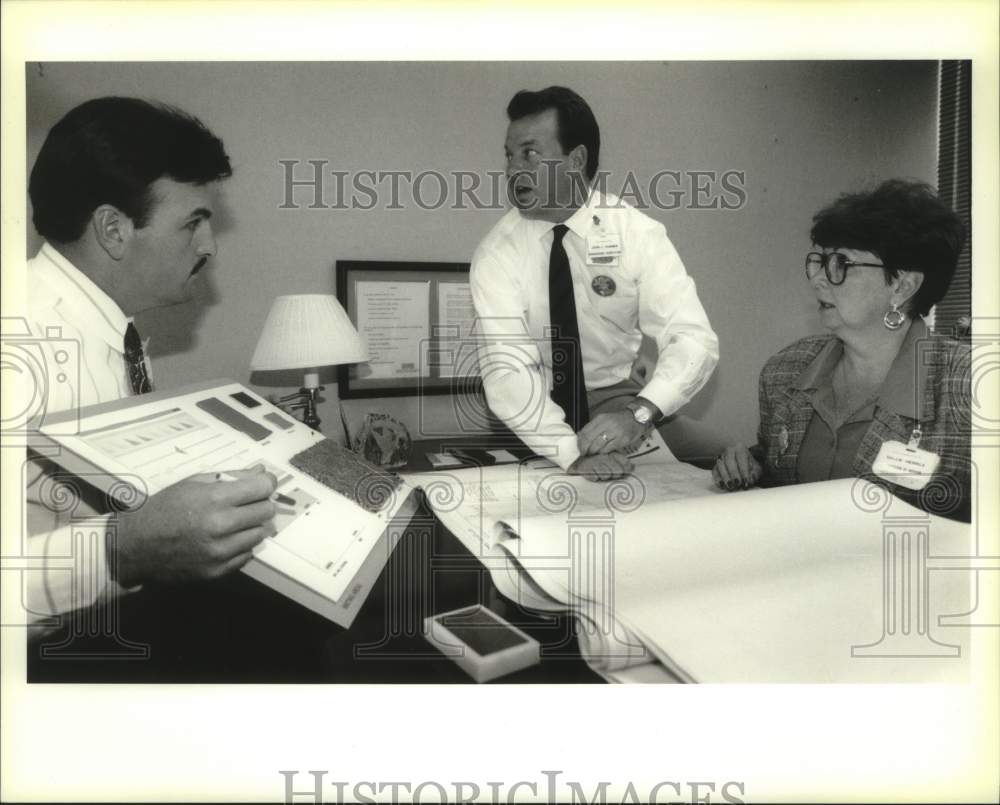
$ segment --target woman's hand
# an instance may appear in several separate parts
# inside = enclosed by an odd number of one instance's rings
[[[737,445],[726,448],[718,458],[713,468],[713,480],[717,486],[728,491],[749,488],[757,483],[762,475],[762,467],[745,446]]]

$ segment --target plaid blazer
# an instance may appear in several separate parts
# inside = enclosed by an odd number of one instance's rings
[[[876,402],[873,419],[861,442],[852,464],[853,473],[883,486],[922,510],[967,521],[970,501],[971,347],[940,336],[931,336],[921,323],[914,342],[916,360],[912,417],[883,404],[883,397],[892,397],[890,389]],[[797,463],[805,432],[813,416],[812,391],[799,387],[798,379],[836,336],[820,335],[803,338],[768,359],[761,373],[759,387],[760,421],[757,444],[752,450],[764,469],[764,485],[784,485],[798,483]],[[923,490],[912,491],[880,479],[871,472],[882,443],[891,439],[906,443],[918,423],[922,432],[920,448],[936,453],[942,458],[933,477]]]

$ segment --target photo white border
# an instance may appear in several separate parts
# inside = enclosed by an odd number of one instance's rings
[[[661,781],[744,781],[747,801],[984,799],[995,795],[998,746],[996,668],[977,666],[978,678],[969,686],[768,686],[554,687],[204,686],[25,685],[20,633],[2,630],[2,796],[3,800],[273,800],[283,796],[281,769],[328,770],[328,781],[533,781],[544,784],[543,770],[559,770],[591,792],[598,780],[612,781],[619,797],[630,780],[640,792]],[[560,6],[515,2],[470,8],[463,4],[209,3],[12,2],[2,4],[3,316],[22,311],[26,181],[24,64],[37,61],[135,60],[578,60],[972,58],[973,62],[974,153],[975,315],[997,317],[998,291],[998,78],[997,7],[994,2],[710,3],[631,4],[582,2]],[[974,651],[997,657],[997,630],[978,630]],[[19,494],[17,480],[4,471],[4,497]],[[980,488],[997,488],[995,456]],[[996,412],[996,387],[988,404]]]

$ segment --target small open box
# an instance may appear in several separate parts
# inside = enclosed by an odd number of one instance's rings
[[[482,683],[531,666],[540,662],[540,646],[538,642],[482,605],[477,604],[426,618],[424,622],[424,637],[446,656],[453,660],[476,681]]]

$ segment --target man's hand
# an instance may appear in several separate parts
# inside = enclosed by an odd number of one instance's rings
[[[266,471],[231,472],[236,479],[231,481],[219,480],[216,474],[196,475],[179,482],[150,497],[140,508],[119,515],[117,541],[107,547],[116,554],[116,579],[126,587],[150,581],[176,582],[186,580],[215,578],[237,569],[251,559],[251,551],[268,533],[264,526],[274,517],[275,507],[270,498],[276,487],[276,478]]]
[[[745,446],[741,445],[728,447],[718,458],[713,468],[713,479],[717,486],[728,491],[748,488],[755,485],[762,476],[762,467]]]
[[[615,452],[611,453],[579,457],[567,470],[568,474],[580,475],[591,481],[605,481],[620,478],[630,473],[633,468],[633,463],[623,453]]]
[[[633,449],[647,433],[647,428],[635,421],[629,409],[615,412],[598,414],[577,433],[579,452],[585,456],[617,452],[626,453]]]

